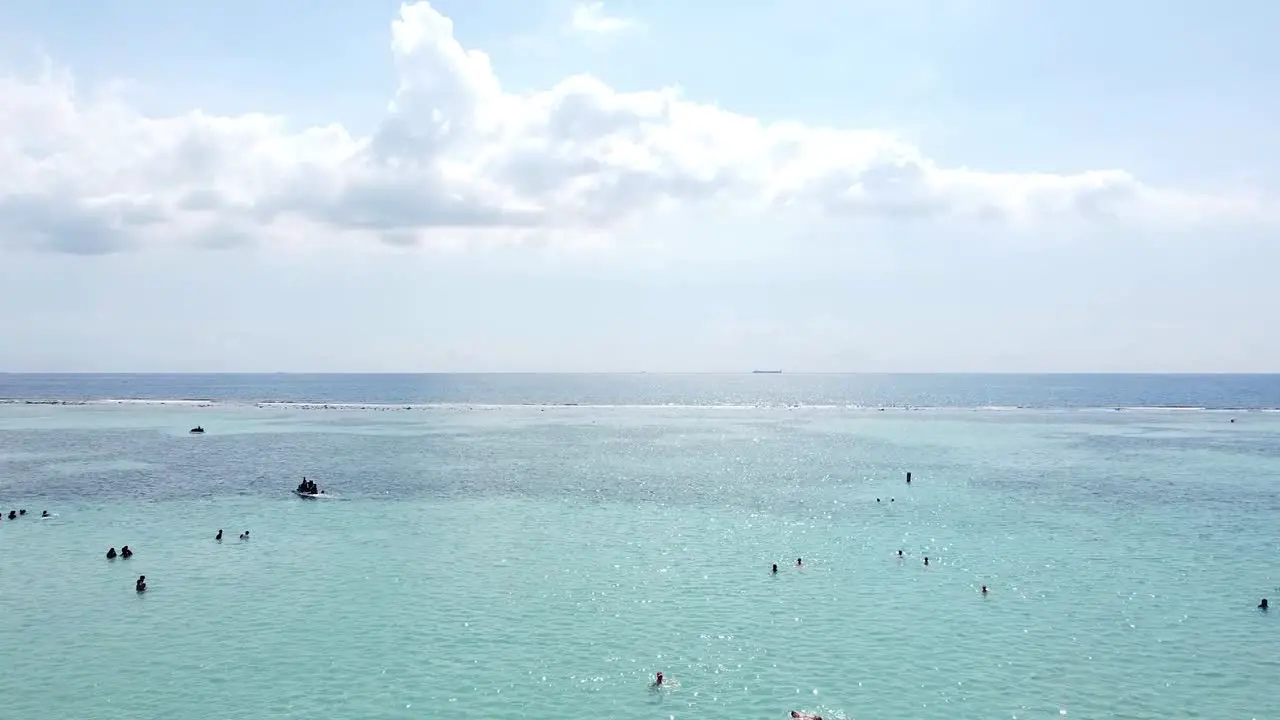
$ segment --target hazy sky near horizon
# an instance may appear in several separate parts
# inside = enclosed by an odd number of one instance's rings
[[[1280,336],[1269,322],[1280,307],[1280,134],[1276,3],[984,0],[629,0],[439,0],[402,4],[380,0],[0,2],[0,371],[736,371],[767,367],[798,371],[1280,371]]]

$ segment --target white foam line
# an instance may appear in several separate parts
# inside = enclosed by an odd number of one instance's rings
[[[174,398],[170,399],[129,398],[80,399],[31,398],[0,398],[0,405],[90,406],[107,405],[195,407],[255,407],[261,409],[304,410],[357,410],[402,411],[452,410],[461,411],[526,409],[553,410],[702,410],[741,411],[771,410],[960,413],[990,412],[1055,413],[1133,412],[1148,413],[1279,413],[1280,407],[1131,406],[1057,407],[984,405],[972,406],[876,405],[784,402],[691,404],[687,403],[646,404],[556,403],[468,403],[462,402],[400,403],[295,401],[221,401],[209,399]]]

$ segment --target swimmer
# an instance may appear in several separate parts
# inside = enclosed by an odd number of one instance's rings
[[[1267,599],[1263,598],[1257,608],[1262,611],[1267,611],[1269,608],[1269,604]]]
[[[108,551],[106,555],[106,559],[115,559],[117,556],[117,552],[115,548],[111,547]]]
[[[138,579],[135,584],[135,588],[136,592],[140,593],[145,592],[147,588],[145,575],[140,575]]]
[[[248,540],[249,538],[249,531],[247,530],[239,536],[240,541],[241,540]]]
[[[215,540],[220,542],[222,539],[223,534],[223,530],[221,529],[220,528],[215,537]]]
[[[929,565],[929,559],[926,555],[923,560],[924,565],[927,566]]]
[[[42,512],[42,518],[46,518],[50,517],[49,511],[45,510],[43,511]]]
[[[9,520],[13,520],[17,519],[17,513],[15,510],[11,510],[8,515]]]
[[[120,554],[121,558],[128,558],[133,555],[133,551],[126,545],[121,548]]]
[[[904,555],[903,550],[901,550],[901,549],[897,551],[897,558],[901,560],[902,559],[904,559]]]
[[[776,575],[778,571],[778,567],[776,563],[775,562],[772,566],[772,571],[771,569],[772,574]]]
[[[988,589],[986,585],[982,585],[981,588],[981,592],[984,596],[988,594]]]
[[[796,565],[798,567],[803,567],[803,563],[801,558],[797,558]]]
[[[820,715],[804,712],[800,712],[794,710],[790,712],[790,717],[796,720],[824,720]]]
[[[19,513],[21,516],[25,516],[27,512],[25,509],[21,509],[19,512]]]
[[[664,682],[664,677],[662,672],[656,672],[656,678],[653,684],[653,687],[661,687]]]

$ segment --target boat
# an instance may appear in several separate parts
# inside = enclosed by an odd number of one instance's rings
[[[753,370],[753,374],[781,374],[783,370]]]
[[[301,498],[314,500],[327,499],[332,499],[332,496],[326,494],[322,491],[317,493],[305,493],[295,489],[292,492],[296,495]]]
[[[189,434],[203,434],[206,432],[202,426],[197,426],[189,430]]]

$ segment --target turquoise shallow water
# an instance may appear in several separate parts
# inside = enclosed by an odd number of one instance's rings
[[[832,718],[1280,718],[1280,610],[1255,611],[1259,597],[1280,598],[1280,415],[1270,413],[933,410],[883,413],[835,408],[525,407],[311,410],[292,407],[132,405],[0,406],[0,507],[26,507],[29,516],[0,523],[0,691],[4,717],[127,718],[783,718],[795,708]],[[310,503],[287,494],[306,473],[340,499]],[[102,553],[126,543],[137,556],[108,563]],[[660,692],[647,686],[658,669],[676,684]],[[146,573],[151,590],[138,597],[131,584]],[[201,438],[184,431],[198,422],[210,430]]]

